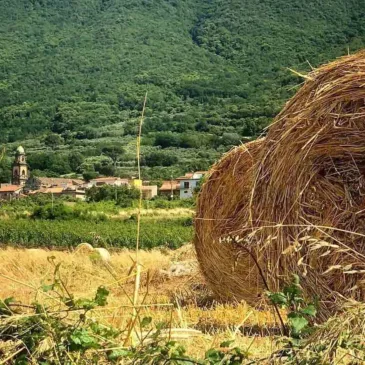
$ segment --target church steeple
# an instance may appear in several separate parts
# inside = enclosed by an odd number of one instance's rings
[[[29,173],[28,166],[26,162],[26,156],[24,148],[21,146],[19,146],[16,151],[16,155],[15,160],[13,164],[12,175],[12,183],[15,185],[25,185],[25,184],[29,177]]]

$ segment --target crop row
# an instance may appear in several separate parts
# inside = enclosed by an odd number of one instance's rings
[[[111,220],[98,222],[94,222],[79,220],[68,220],[70,221],[58,220],[53,221],[45,220],[41,220],[19,219],[15,220],[8,219],[6,220],[0,220],[0,243],[26,247],[67,248],[73,247],[82,242],[88,242],[98,246],[113,247],[122,247],[131,248],[135,247],[137,224],[135,220],[119,221]],[[172,248],[176,248],[186,242],[191,240],[193,232],[192,226],[188,224],[183,219],[165,220],[147,220],[141,224],[140,248],[151,248],[159,246],[167,246]]]

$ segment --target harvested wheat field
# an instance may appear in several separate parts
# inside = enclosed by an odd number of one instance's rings
[[[197,265],[191,245],[187,245],[176,251],[164,250],[139,251],[139,259],[142,265],[141,285],[138,305],[139,317],[152,317],[154,324],[164,321],[171,325],[173,338],[177,339],[186,345],[188,352],[193,356],[199,357],[210,348],[218,346],[224,340],[235,340],[237,344],[243,348],[251,348],[250,352],[255,356],[259,357],[271,352],[275,346],[275,338],[265,337],[279,328],[272,312],[254,310],[246,304],[220,304],[215,302],[201,275],[197,269]],[[132,299],[135,277],[131,273],[135,252],[128,250],[112,253],[110,263],[104,263],[84,252],[63,252],[34,249],[26,250],[9,248],[0,250],[0,298],[14,297],[21,305],[31,305],[36,300],[57,307],[57,299],[43,290],[44,286],[53,282],[55,264],[61,264],[59,274],[66,288],[77,298],[92,298],[99,286],[105,286],[110,292],[107,306],[90,311],[89,316],[105,325],[111,325],[117,329],[127,328],[133,311]],[[138,334],[133,334],[134,341],[138,342]]]
[[[268,128],[265,138],[259,142],[257,150],[251,144],[235,149],[223,158],[213,169],[201,192],[197,213],[195,244],[202,270],[212,288],[221,298],[256,301],[264,289],[274,291],[283,287],[293,273],[299,275],[306,297],[320,300],[320,316],[324,320],[337,310],[344,297],[363,301],[365,297],[364,277],[365,261],[365,51],[354,55],[344,57],[314,70],[305,77],[306,81],[294,97],[290,100]]]

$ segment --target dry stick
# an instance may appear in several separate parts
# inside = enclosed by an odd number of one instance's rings
[[[140,162],[140,153],[141,141],[142,127],[144,119],[145,110],[147,99],[147,92],[146,92],[143,104],[142,112],[139,124],[137,139],[137,163],[138,173],[139,201],[137,215],[137,224],[136,251],[136,256],[135,260],[136,270],[135,284],[133,298],[133,313],[132,318],[126,340],[125,339],[125,344],[129,342],[131,334],[134,328],[136,323],[136,319],[138,315],[138,312],[136,308],[138,301],[140,284],[141,268],[139,261],[140,232],[141,219],[142,199],[143,198],[142,193],[141,169]]]
[[[142,197],[143,199],[142,192],[141,172],[140,161],[140,151],[141,141],[142,127],[144,119],[145,110],[147,99],[147,92],[146,92],[144,100],[142,112],[140,121],[139,125],[139,129],[137,139],[137,163],[139,184],[139,202],[137,214],[137,228],[136,251],[136,258],[135,262],[136,262],[137,267],[139,263],[139,254],[140,232],[141,211],[142,207]]]

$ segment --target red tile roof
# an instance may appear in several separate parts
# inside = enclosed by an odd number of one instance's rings
[[[162,191],[171,191],[171,187],[172,189],[173,190],[178,190],[180,186],[179,182],[175,180],[171,181],[166,180],[168,181],[163,181],[162,185],[159,190]]]
[[[102,182],[117,181],[119,181],[127,183],[130,181],[128,179],[124,179],[117,177],[99,177],[101,178],[96,178],[91,180],[91,181]]]
[[[41,177],[37,177],[37,179],[40,183],[42,185],[52,186],[63,185],[80,185],[84,183],[84,181],[80,179],[62,178],[55,178]]]
[[[47,193],[60,194],[64,191],[64,188],[62,187],[53,187],[51,188],[40,188],[42,189],[32,191],[30,194],[36,194],[40,193],[47,194]]]
[[[13,192],[15,192],[22,189],[22,186],[18,185],[9,185],[11,184],[7,185],[0,186],[0,193]]]
[[[193,178],[194,173],[186,173],[185,175],[177,178],[176,180],[180,180],[191,179]]]

